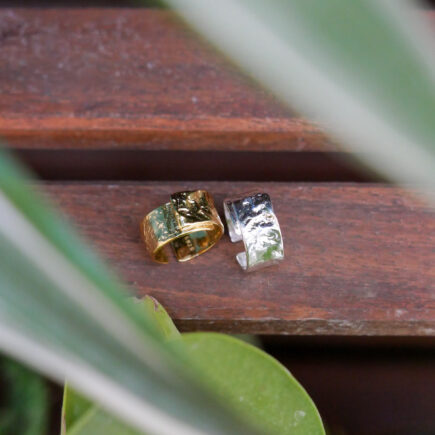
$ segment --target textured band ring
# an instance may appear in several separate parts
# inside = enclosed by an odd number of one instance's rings
[[[243,240],[245,247],[245,252],[238,253],[236,257],[241,267],[246,271],[250,271],[275,264],[284,259],[284,250],[282,237],[278,221],[274,213],[271,201],[269,195],[265,193],[255,193],[244,196],[239,199],[228,199],[224,201],[224,210],[230,237],[232,242],[237,242]]]
[[[155,209],[144,218],[141,224],[141,233],[147,248],[154,261],[161,263],[168,263],[168,258],[164,250],[165,245],[171,244],[178,261],[187,261],[207,251],[219,240],[223,233],[224,227],[215,208],[213,200],[209,193],[203,190],[180,192],[172,194],[169,202]]]

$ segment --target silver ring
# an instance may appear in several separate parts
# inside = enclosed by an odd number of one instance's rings
[[[245,252],[238,253],[236,258],[241,267],[246,271],[250,271],[275,264],[284,259],[284,250],[282,237],[278,221],[274,213],[271,201],[269,195],[265,193],[253,193],[237,199],[226,199],[224,202],[224,210],[231,242],[238,242],[243,240],[245,247]]]

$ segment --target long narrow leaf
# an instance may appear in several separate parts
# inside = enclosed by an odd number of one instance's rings
[[[4,155],[0,155],[0,348],[60,382],[67,378],[73,386],[138,428],[151,433],[167,434],[226,433],[247,433],[247,428],[235,419],[208,394],[202,391],[188,367],[188,357],[177,344],[164,344],[162,335],[153,325],[152,320],[125,298],[126,292],[106,269],[77,239],[66,224],[58,219],[39,203],[37,193],[29,188],[13,161]]]
[[[276,0],[272,2],[263,0],[166,0],[189,22],[263,85],[267,87],[286,103],[328,128],[332,135],[352,150],[373,168],[400,182],[417,182],[433,185],[435,181],[435,36],[424,19],[408,7],[411,3],[400,0]]]

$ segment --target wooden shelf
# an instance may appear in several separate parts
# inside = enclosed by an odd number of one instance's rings
[[[248,183],[208,182],[199,184],[190,182],[150,183],[49,183],[46,188],[48,192],[108,261],[126,280],[136,295],[154,295],[166,308],[182,330],[216,330],[237,333],[311,335],[394,335],[435,336],[435,254],[433,250],[435,239],[435,214],[407,191],[385,185],[312,183],[263,183],[260,188],[270,194],[281,225],[285,243],[286,259],[282,265],[251,274],[243,273],[234,258],[242,249],[242,244],[232,244],[226,235],[211,251],[187,263],[172,262],[168,265],[158,265],[151,261],[140,239],[139,224],[141,217],[157,206],[167,201],[171,192],[201,187],[211,192],[220,208],[223,198],[234,193],[252,190],[256,184]]]
[[[60,180],[85,180],[82,184],[66,181],[48,184],[47,190],[138,295],[150,294],[161,300],[182,330],[208,329],[239,333],[314,335],[370,335],[435,336],[434,213],[411,194],[389,185],[344,182],[366,180],[346,162],[332,159],[345,156],[326,138],[323,129],[293,115],[265,92],[261,90],[190,30],[180,25],[171,12],[155,9],[13,9],[0,9],[1,50],[0,55],[0,136],[44,178]],[[139,238],[139,218],[165,201],[173,191],[201,188],[210,190],[219,204],[226,195],[252,189],[253,185],[242,180],[255,180],[257,186],[271,194],[284,232],[287,260],[280,267],[245,276],[233,258],[243,247],[231,244],[226,236],[211,252],[186,264],[154,265],[150,260]],[[153,180],[139,183],[119,183],[123,180]]]
[[[211,150],[252,150],[323,151],[334,149],[320,128],[290,114],[274,99],[254,85],[194,34],[178,23],[172,12],[152,9],[35,9],[0,9],[1,43],[0,62],[2,66],[0,85],[0,135],[16,148],[84,149]]]

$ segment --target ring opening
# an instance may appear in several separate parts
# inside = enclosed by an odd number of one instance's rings
[[[232,242],[238,242],[242,240],[242,232],[241,234],[240,226],[234,211],[233,204],[229,201],[224,201],[224,212],[227,224],[228,230],[229,235]]]
[[[207,230],[201,230],[181,235],[172,241],[170,242],[175,254],[177,260],[181,262],[189,260],[201,254],[212,247],[220,237],[221,233],[219,230],[205,231]]]

